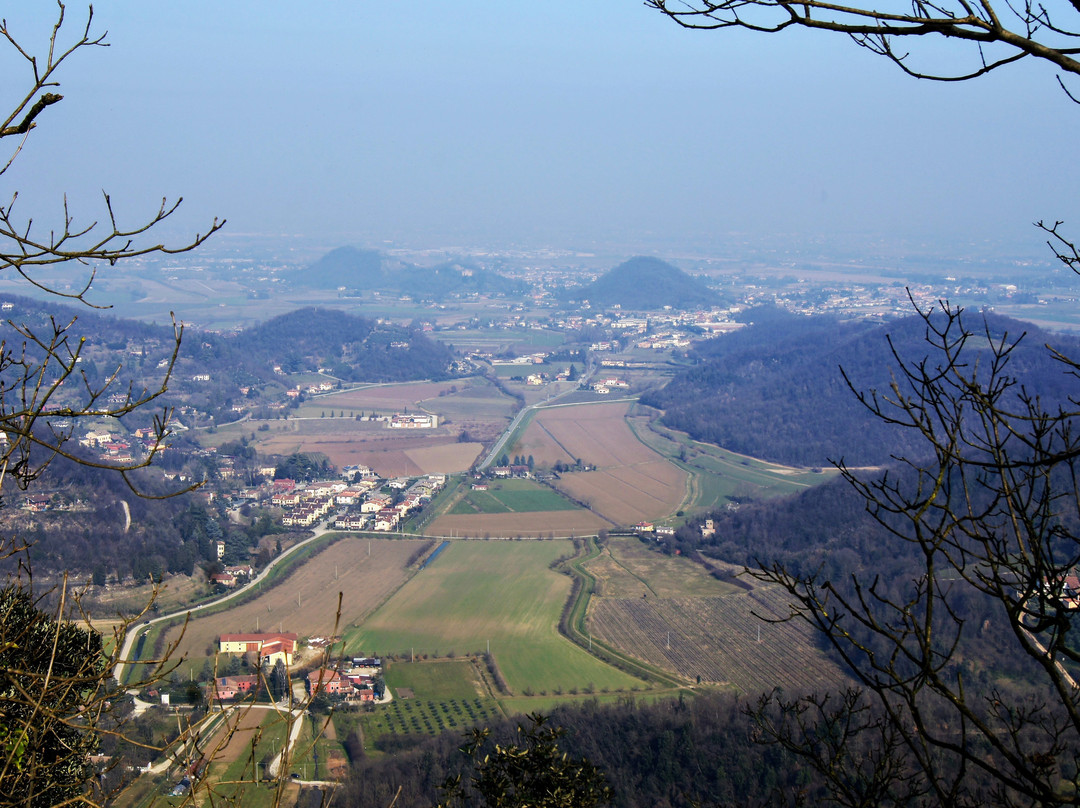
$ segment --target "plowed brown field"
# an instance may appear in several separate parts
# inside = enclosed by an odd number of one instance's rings
[[[391,410],[401,411],[413,407],[418,402],[448,393],[452,387],[461,387],[461,383],[449,382],[428,382],[408,384],[396,384],[348,390],[317,399],[336,409],[345,408],[364,409],[385,412]]]
[[[539,411],[513,450],[513,454],[532,455],[538,464],[581,461],[598,468],[593,471],[564,474],[556,486],[615,524],[628,525],[645,520],[650,521],[664,518],[679,508],[686,496],[687,474],[639,441],[625,421],[628,403],[554,407]]]
[[[348,420],[338,421],[344,428],[336,434],[320,434],[329,423],[321,421],[307,422],[303,430],[273,435],[261,443],[260,452],[285,455],[297,452],[317,452],[325,454],[336,467],[365,463],[382,476],[400,476],[433,473],[453,473],[467,470],[482,448],[480,443],[459,443],[456,438],[442,431],[433,433],[426,430],[402,434],[402,430],[369,427],[363,431],[350,429]]]

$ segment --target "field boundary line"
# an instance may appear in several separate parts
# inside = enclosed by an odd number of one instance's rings
[[[659,598],[660,596],[646,580],[632,571],[621,561],[614,554],[609,547],[606,548],[608,557],[619,567],[625,571],[628,575],[637,580],[645,586],[654,597]]]
[[[649,683],[683,689],[688,683],[678,677],[626,654],[602,641],[591,637],[584,625],[590,599],[595,590],[596,578],[583,567],[584,563],[599,556],[601,551],[593,539],[589,538],[583,542],[577,555],[563,563],[560,567],[568,572],[574,579],[574,585],[559,623],[559,632],[590,654],[603,662]]]
[[[341,645],[343,654],[357,632],[362,628],[362,624],[373,617],[407,584],[423,570],[418,566],[414,569],[406,568],[406,573],[404,577],[379,603],[375,605],[357,621],[352,621],[353,637],[348,637],[346,631],[342,630]],[[425,536],[424,538],[434,542],[436,537]],[[419,565],[420,561],[415,562]]]
[[[551,431],[549,428],[538,419],[536,423],[567,456],[576,463],[577,459],[562,443]]]
[[[684,498],[672,512],[673,515],[680,511],[696,510],[695,505],[700,489],[700,476],[708,471],[702,467],[680,460],[676,455],[669,455],[656,446],[650,444],[641,434],[628,409],[624,419],[629,429],[641,443],[671,464],[685,472],[687,476],[684,486]],[[657,431],[652,426],[655,419],[649,418],[644,427],[659,439],[671,443],[675,442]]]
[[[540,482],[549,487],[558,494],[566,499],[607,522],[614,528],[620,527],[620,523],[615,521],[571,494],[555,485],[552,481],[545,480]],[[582,534],[581,538],[596,538],[599,534]],[[566,537],[554,537],[557,538],[568,538],[572,539],[577,538],[573,535]]]
[[[214,615],[247,602],[280,584],[295,564],[304,562],[341,539],[354,534],[323,529],[289,548],[275,558],[263,572],[245,586],[219,598],[181,609],[171,613],[153,618],[125,638],[125,646],[114,670],[114,677],[124,685],[130,679],[135,666],[145,664],[131,654],[133,649],[144,648],[143,640],[153,636],[156,645],[165,632],[175,627],[178,621],[188,622],[197,611],[199,618]]]
[[[572,402],[561,404],[541,404],[533,405],[533,409],[538,410],[550,409],[566,407],[578,407],[600,405],[628,402],[636,402],[640,399],[637,395],[631,397],[627,397],[615,399],[603,399],[594,401]]]

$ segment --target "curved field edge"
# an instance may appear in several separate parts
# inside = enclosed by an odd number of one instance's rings
[[[615,526],[647,521],[654,522],[672,518],[688,498],[687,471],[634,434],[627,420],[627,414],[634,402],[633,398],[576,404],[560,404],[536,408],[535,415],[515,439],[513,451],[536,456],[538,464],[556,466],[559,462],[582,463],[589,469],[568,469],[551,483],[554,488]]]
[[[569,540],[535,541],[473,541],[451,540],[447,549],[355,630],[346,629],[345,644],[348,653],[406,658],[435,657],[492,654],[503,684],[497,697],[509,699],[592,688],[601,692],[625,692],[645,686],[639,678],[602,661],[559,632],[558,625],[572,587],[572,580],[553,569],[555,565],[576,552]]]
[[[185,625],[192,618],[191,610],[198,608],[198,617],[212,616],[246,603],[279,584],[295,567],[334,542],[348,534],[328,532],[297,549],[288,551],[259,585],[228,594],[216,600],[210,601],[208,605],[192,604],[190,608],[170,619],[156,623],[139,635],[132,647],[130,660],[124,667],[122,684],[143,680],[149,673],[147,666],[154,664],[153,660],[169,655],[170,649],[163,645],[163,635],[179,625]],[[143,660],[149,647],[151,660]]]
[[[755,498],[769,498],[794,493],[827,481],[838,473],[833,469],[815,470],[783,466],[733,452],[717,445],[695,440],[688,435],[660,424],[654,410],[640,405],[628,409],[626,423],[639,441],[689,474],[687,497],[679,508],[691,512],[701,512],[721,507],[730,502],[732,496],[749,495]]]
[[[574,557],[562,562],[559,566],[573,578],[571,593],[559,624],[560,633],[602,661],[652,684],[680,688],[687,686],[688,681],[627,654],[604,642],[591,636],[585,624],[589,604],[596,587],[596,578],[584,568],[585,564],[598,557],[601,551],[594,540],[590,538],[583,543]]]

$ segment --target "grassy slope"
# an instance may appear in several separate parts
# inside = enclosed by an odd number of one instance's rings
[[[626,419],[639,440],[693,475],[684,509],[696,512],[713,509],[726,505],[732,496],[747,496],[757,499],[789,494],[826,481],[836,473],[834,469],[824,469],[820,472],[803,469],[793,469],[742,456],[713,445],[692,440],[687,435],[666,428],[643,416],[633,416]]]

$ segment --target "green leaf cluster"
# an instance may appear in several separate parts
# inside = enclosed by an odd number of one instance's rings
[[[469,741],[462,750],[472,761],[472,772],[466,783],[462,774],[449,778],[442,787],[441,808],[461,808],[475,805],[484,808],[591,808],[611,803],[612,794],[602,772],[587,760],[571,758],[559,748],[559,739],[566,733],[562,727],[549,726],[547,716],[530,713],[527,724],[518,724],[516,742],[511,744],[490,743],[490,730],[475,728],[469,734]]]

